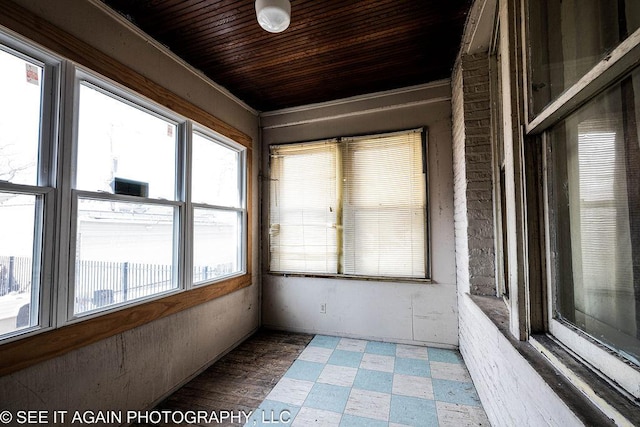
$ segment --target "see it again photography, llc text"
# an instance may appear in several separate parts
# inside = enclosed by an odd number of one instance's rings
[[[291,414],[288,410],[278,411],[229,411],[225,410],[217,411],[181,411],[163,410],[141,411],[120,411],[116,410],[94,411],[89,410],[81,411],[53,410],[20,410],[15,412],[5,411],[0,412],[0,423],[4,424],[31,425],[58,425],[80,424],[95,425],[125,423],[145,423],[158,424],[162,423],[185,424],[218,424],[228,422],[234,422],[245,424],[252,418],[254,424],[289,424],[292,420]]]

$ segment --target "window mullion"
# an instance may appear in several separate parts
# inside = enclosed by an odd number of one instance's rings
[[[192,169],[193,164],[192,160],[193,122],[187,121],[181,128],[180,135],[182,139],[179,144],[181,156],[178,156],[182,169],[178,175],[183,179],[179,186],[182,193],[177,195],[178,199],[184,202],[182,209],[182,220],[179,226],[183,237],[179,240],[181,247],[181,270],[182,272],[181,277],[184,289],[191,289],[193,286],[193,268],[194,264],[193,255],[193,235],[194,231],[193,222],[194,217],[192,199],[192,180],[193,176]]]
[[[108,193],[96,192],[81,190],[72,190],[73,196],[75,198],[84,198],[88,199],[109,201],[139,203],[169,206],[179,207],[185,204],[184,201],[159,199],[125,195]]]
[[[337,274],[344,274],[344,230],[343,226],[344,200],[344,175],[345,167],[344,162],[346,157],[343,152],[348,144],[348,142],[338,141],[336,145],[336,226]]]
[[[66,322],[71,304],[73,291],[73,282],[70,278],[74,272],[70,260],[73,248],[72,246],[71,233],[74,229],[73,222],[72,194],[71,190],[74,179],[75,166],[69,167],[58,166],[56,171],[57,195],[56,229],[57,235],[55,247],[56,282],[52,290],[52,295],[51,299],[54,309],[52,322],[54,327],[62,326]],[[60,119],[58,133],[59,137],[57,159],[57,165],[75,165],[73,144],[75,107],[77,103],[77,87],[75,81],[75,68],[66,60],[62,65],[61,76],[61,82]]]
[[[39,147],[38,184],[41,188],[43,195],[37,199],[37,212],[36,227],[34,231],[34,242],[32,283],[40,280],[38,290],[32,284],[31,315],[38,315],[38,323],[43,329],[55,325],[55,306],[53,297],[60,282],[57,278],[58,255],[54,241],[59,225],[56,218],[57,195],[53,188],[59,188],[58,180],[56,175],[57,169],[56,157],[59,141],[58,137],[61,127],[61,84],[64,69],[61,62],[54,60],[43,65],[40,143]]]
[[[430,232],[430,213],[429,206],[430,208],[429,181],[429,155],[428,151],[429,139],[429,131],[425,126],[422,130],[421,138],[422,160],[424,187],[425,194],[424,205],[424,222],[425,226],[424,231],[424,268],[425,278],[431,278],[431,273]]]
[[[225,206],[206,204],[208,203],[193,203],[193,202],[189,204],[194,208],[212,209],[217,210],[223,211],[244,212],[246,211],[246,209],[241,207]]]

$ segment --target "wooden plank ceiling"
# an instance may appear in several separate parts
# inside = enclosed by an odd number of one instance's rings
[[[269,111],[419,84],[449,77],[460,43],[463,25],[470,6],[470,0],[291,0],[292,16],[290,27],[284,33],[272,34],[260,29],[255,17],[254,0],[102,0],[109,6],[120,13],[152,37],[168,47],[177,55],[252,107],[260,111]]]

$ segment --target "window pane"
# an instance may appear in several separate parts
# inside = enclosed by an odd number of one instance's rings
[[[640,68],[635,72],[554,127],[551,134],[553,177],[551,206],[556,230],[555,244],[557,255],[555,267],[558,299],[556,308],[558,315],[640,365],[640,147],[638,138],[640,119]]]
[[[36,302],[39,284],[39,277],[33,282],[34,276],[33,256],[39,249],[34,247],[34,230],[39,229],[41,225],[36,222],[37,212],[37,196],[6,193],[0,193],[0,335],[38,324],[38,319],[31,316],[31,312],[37,312],[37,307],[31,307],[32,299]]]
[[[239,272],[241,268],[240,258],[241,254],[241,213],[237,212],[195,208],[194,213],[194,235],[193,239],[194,249],[194,261],[193,282],[198,283]]]
[[[529,0],[529,20],[531,68],[531,91],[534,113],[538,113],[565,90],[575,83],[622,41],[635,31],[640,25],[640,0],[613,1],[609,0]]]
[[[76,189],[114,193],[114,184],[124,183],[123,190],[115,191],[122,194],[147,195],[148,197],[172,200],[176,198],[176,148],[177,128],[175,124],[107,95],[85,84],[80,84],[80,93],[78,135]]]
[[[37,185],[38,169],[42,82],[43,73],[42,67],[15,56],[0,49],[0,181],[6,181],[18,184]]]
[[[192,202],[197,203],[205,203],[219,206],[240,207],[240,187],[239,164],[240,153],[199,134],[193,133],[192,172]]]
[[[176,288],[174,256],[174,229],[176,212],[174,207],[139,203],[129,203],[83,199],[79,199],[76,244],[75,299],[74,313],[77,314],[165,292]]]
[[[426,273],[425,254],[426,237],[425,232],[426,185],[422,164],[422,144],[421,133],[414,132],[407,134],[361,139],[345,142],[344,181],[344,274],[425,278]]]
[[[272,271],[337,273],[337,218],[336,214],[338,210],[336,170],[337,152],[335,141],[272,147],[271,151],[270,238],[270,267]]]

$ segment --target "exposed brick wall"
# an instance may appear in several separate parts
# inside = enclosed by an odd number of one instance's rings
[[[459,286],[461,291],[479,295],[496,295],[495,272],[493,189],[489,73],[489,61],[486,53],[472,55],[464,55],[457,61],[452,81],[453,135],[454,169],[454,213],[456,236],[456,256]]]

